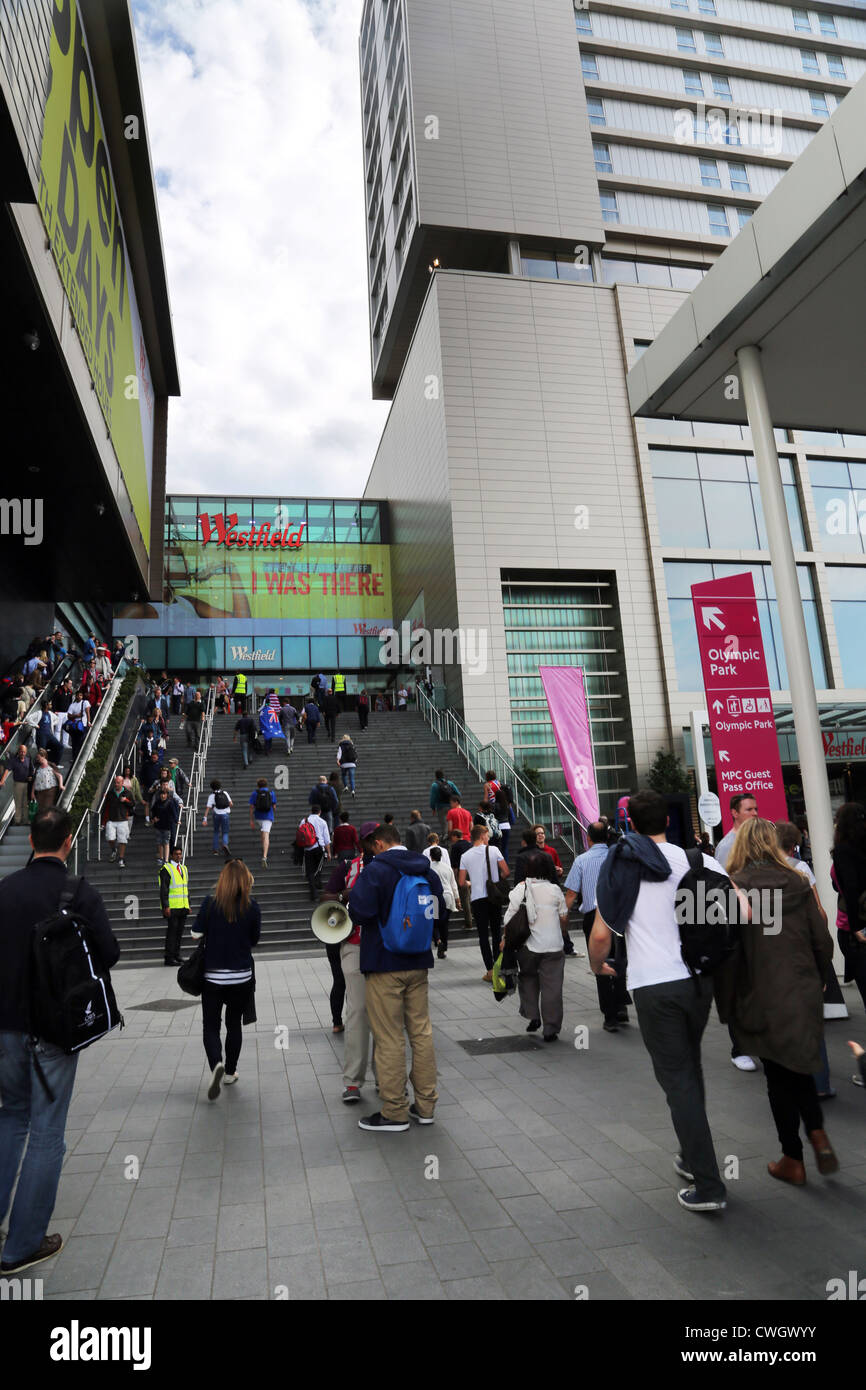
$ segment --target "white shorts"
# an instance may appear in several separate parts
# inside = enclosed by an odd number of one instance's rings
[[[105,828],[105,835],[107,842],[112,843],[116,841],[119,844],[127,844],[130,837],[130,823],[128,819],[125,821],[117,822],[107,821]]]
[[[255,824],[264,836],[269,836],[274,821],[260,819],[255,817]]]

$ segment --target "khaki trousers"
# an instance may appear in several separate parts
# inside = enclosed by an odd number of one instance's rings
[[[345,1007],[344,1060],[343,1082],[345,1087],[362,1087],[366,1079],[367,1064],[370,1048],[370,1029],[367,1015],[365,978],[360,971],[360,945],[344,942],[340,948],[340,957],[346,989]],[[375,1078],[376,1072],[375,1049],[371,1067]]]
[[[418,1113],[425,1118],[432,1117],[438,1094],[436,1087],[436,1064],[428,1000],[428,970],[414,970],[403,972],[369,974],[366,979],[367,1013],[375,1044],[376,1065],[382,1113],[386,1119],[400,1121],[409,1120],[407,1089],[405,1035],[408,1035],[412,1053],[411,1081]]]

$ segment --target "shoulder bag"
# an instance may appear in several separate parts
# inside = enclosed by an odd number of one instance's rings
[[[485,854],[487,870],[486,893],[487,899],[490,904],[501,908],[506,906],[508,902],[508,888],[501,880],[494,880],[491,873],[489,847],[485,846]]]
[[[207,938],[207,920],[206,918],[203,935],[196,945],[191,954],[178,969],[177,976],[177,983],[184,992],[195,997],[201,996],[203,989],[205,970],[205,954]],[[212,902],[207,914],[209,918],[212,907]]]

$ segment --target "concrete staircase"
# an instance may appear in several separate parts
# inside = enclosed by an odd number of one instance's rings
[[[262,908],[263,928],[258,953],[279,955],[321,947],[310,928],[311,906],[302,868],[293,865],[293,843],[298,823],[308,808],[308,794],[321,773],[328,774],[336,767],[336,745],[326,742],[323,724],[319,728],[316,745],[307,745],[305,734],[296,739],[293,756],[287,758],[284,740],[275,740],[269,755],[254,756],[250,769],[243,769],[240,747],[232,741],[236,716],[217,713],[200,804],[194,856],[188,860],[193,915],[214,882],[223,859],[212,855],[211,829],[200,828],[210,780],[217,777],[234,801],[230,833],[230,850],[246,859],[255,877],[254,895]],[[481,796],[481,784],[471,775],[453,744],[439,742],[416,712],[371,714],[368,730],[360,731],[355,713],[337,720],[337,738],[348,731],[356,746],[358,757],[356,798],[346,792],[343,803],[356,827],[391,811],[401,832],[405,830],[411,810],[417,808],[432,829],[436,829],[428,803],[433,771],[439,767],[460,788],[464,804],[473,810]],[[104,860],[86,865],[86,876],[100,889],[122,949],[120,965],[160,964],[163,958],[164,924],[159,905],[155,840],[152,830],[137,819],[127,851],[125,871]],[[259,775],[266,775],[274,787],[280,767],[289,769],[289,789],[276,791],[277,808],[267,870],[261,866],[259,831],[250,829],[248,801]],[[170,720],[169,755],[177,755],[188,774],[192,755],[178,729],[179,719]],[[466,936],[459,911],[453,919],[452,938]],[[513,830],[509,856],[512,862],[520,844],[520,826]]]

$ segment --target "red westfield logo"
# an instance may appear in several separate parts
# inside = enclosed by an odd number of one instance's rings
[[[251,526],[249,530],[237,531],[238,514],[217,514],[212,517],[205,513],[198,516],[201,529],[201,544],[224,545],[228,548],[235,547],[282,549],[300,548],[303,543],[304,522],[294,532],[287,526],[282,531],[278,527],[272,531],[270,522]]]

